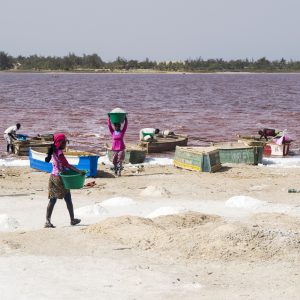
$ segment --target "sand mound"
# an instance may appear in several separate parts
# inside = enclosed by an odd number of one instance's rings
[[[14,218],[6,214],[1,214],[0,217],[0,231],[11,231],[17,229],[19,226],[19,222]]]
[[[147,196],[154,197],[170,197],[170,193],[166,188],[157,186],[148,186],[139,194],[142,196],[144,196],[149,197]]]
[[[216,216],[206,215],[199,213],[188,213],[186,214],[159,217],[152,220],[143,218],[130,216],[108,219],[103,222],[88,227],[84,232],[94,233],[102,236],[108,239],[120,242],[129,247],[164,252],[178,259],[199,259],[218,260],[249,259],[253,260],[268,259],[278,259],[286,254],[290,260],[295,260],[299,259],[300,244],[300,238],[297,231],[290,231],[270,229],[259,225],[248,225],[240,223],[227,223],[221,218]]]

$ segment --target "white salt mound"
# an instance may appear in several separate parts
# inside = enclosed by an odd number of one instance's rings
[[[161,157],[163,158],[156,157],[158,158],[146,158],[143,164],[144,165],[155,165],[164,166],[173,165],[173,159],[167,158]]]
[[[0,166],[9,167],[22,167],[29,166],[29,160],[10,159],[0,159]]]
[[[81,207],[75,210],[75,215],[89,217],[104,215],[108,214],[108,211],[98,203],[97,204]]]
[[[14,218],[6,214],[1,214],[0,217],[0,231],[8,231],[13,230],[19,227],[19,222]]]
[[[225,202],[225,206],[228,207],[240,208],[251,209],[256,209],[266,205],[266,202],[247,196],[235,196],[233,197],[232,197]]]
[[[300,157],[298,154],[297,156],[281,158],[281,157],[276,158],[278,157],[263,158],[262,164],[268,167],[290,168],[299,168],[300,166]]]
[[[126,113],[123,109],[119,108],[116,108],[112,110],[111,113]]]
[[[143,190],[140,194],[140,195],[145,196],[157,197],[168,196],[170,195],[170,193],[167,189],[163,187],[153,186],[149,186]]]
[[[114,206],[125,206],[135,204],[135,200],[134,202],[131,198],[123,197],[115,197],[103,201],[102,203],[101,201],[101,206],[105,206],[109,207]]]
[[[182,207],[160,207],[151,213],[146,216],[146,218],[155,218],[160,216],[173,215],[179,214],[181,213],[185,213],[189,211],[186,208]]]

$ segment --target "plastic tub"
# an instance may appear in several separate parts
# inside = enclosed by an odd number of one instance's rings
[[[108,114],[110,118],[111,122],[111,123],[115,124],[113,123],[123,123],[127,114],[125,111],[119,108],[116,108],[114,109],[109,113]]]
[[[84,186],[85,178],[87,176],[76,173],[72,170],[67,170],[67,171],[60,173],[60,176],[64,185],[65,188],[68,189],[80,189]]]

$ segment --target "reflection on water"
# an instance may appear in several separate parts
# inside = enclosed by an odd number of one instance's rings
[[[299,147],[300,127],[300,74],[184,74],[168,75],[164,74],[150,75],[118,74],[60,74],[56,76],[52,74],[20,74],[0,73],[0,130],[4,131],[6,127],[18,122],[22,122],[22,132],[30,134],[42,133],[65,132],[75,148],[96,151],[102,148],[104,143],[111,141],[106,125],[107,112],[116,107],[121,107],[129,112],[129,127],[126,138],[127,142],[137,143],[139,129],[145,127],[156,127],[162,129],[171,129],[176,132],[190,135],[190,145],[205,145],[212,141],[220,141],[233,139],[237,133],[246,134],[255,134],[260,127],[270,127],[287,129],[295,141],[294,146]],[[0,143],[4,150],[3,136],[0,135]]]

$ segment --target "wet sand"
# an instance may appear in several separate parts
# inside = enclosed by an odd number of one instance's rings
[[[235,299],[297,299],[299,292],[300,236],[299,232],[300,218],[299,195],[286,192],[290,188],[299,188],[300,168],[285,169],[256,166],[225,166],[221,172],[212,174],[191,172],[167,166],[146,166],[141,170],[127,167],[122,178],[113,178],[107,166],[101,165],[97,178],[86,180],[97,182],[93,188],[72,191],[75,212],[82,220],[81,226],[69,226],[68,213],[63,200],[58,202],[54,210],[52,221],[58,227],[52,230],[43,228],[47,197],[48,174],[32,171],[28,168],[0,168],[0,176],[0,266],[2,271],[0,277],[0,292],[4,299],[134,299]],[[4,213],[18,223],[5,223]]]

